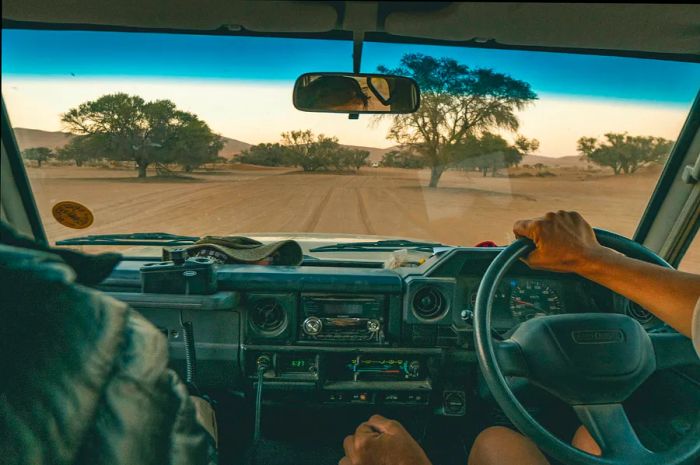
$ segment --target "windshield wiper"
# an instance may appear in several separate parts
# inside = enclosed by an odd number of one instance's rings
[[[437,247],[446,247],[442,244],[429,242],[419,242],[408,240],[381,240],[373,242],[360,242],[340,243],[312,248],[309,252],[329,252],[340,251],[344,252],[367,251],[380,251],[391,252],[402,249],[409,249],[421,251],[432,252]]]
[[[152,233],[109,234],[83,236],[57,241],[56,245],[63,246],[88,245],[111,245],[128,246],[141,245],[164,246],[172,246],[191,245],[201,238],[194,236],[187,236],[158,232]]]

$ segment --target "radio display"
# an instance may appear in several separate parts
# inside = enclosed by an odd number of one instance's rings
[[[359,302],[355,303],[345,301],[347,302],[323,302],[321,306],[323,314],[328,315],[363,315],[363,304]]]
[[[311,373],[315,372],[316,366],[316,357],[313,355],[304,355],[306,354],[299,355],[281,354],[277,356],[276,364],[277,362],[277,370],[281,373]]]

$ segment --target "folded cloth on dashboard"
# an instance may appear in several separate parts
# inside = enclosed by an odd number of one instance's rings
[[[187,251],[189,256],[210,257],[221,263],[242,263],[255,264],[269,259],[271,265],[294,266],[301,264],[303,257],[302,249],[296,241],[288,240],[265,244],[254,239],[241,236],[206,236],[190,246],[182,247]],[[171,249],[163,248],[163,260],[169,260]]]

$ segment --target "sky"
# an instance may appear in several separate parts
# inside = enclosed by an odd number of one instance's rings
[[[62,130],[60,114],[81,103],[111,92],[125,92],[142,96],[147,100],[169,98],[181,109],[198,114],[219,134],[250,143],[275,142],[283,130],[312,128],[315,132],[338,137],[341,143],[388,148],[396,142],[386,139],[389,120],[374,124],[369,116],[349,121],[346,115],[304,113],[295,110],[291,102],[293,82],[302,73],[313,71],[352,71],[352,43],[347,41],[130,33],[2,30],[2,91],[13,126],[55,131]],[[521,124],[519,133],[541,141],[538,154],[550,156],[576,155],[576,140],[582,136],[601,136],[608,131],[676,138],[700,86],[700,64],[612,57],[407,44],[369,43],[364,46],[362,72],[375,72],[379,64],[394,68],[405,53],[422,53],[438,57],[450,57],[473,68],[488,67],[529,83],[540,98],[532,105],[518,114]]]

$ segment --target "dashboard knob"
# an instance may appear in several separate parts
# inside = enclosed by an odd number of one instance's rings
[[[381,325],[379,321],[375,319],[371,319],[367,321],[367,330],[370,332],[374,333],[378,332],[381,328]]]
[[[473,317],[474,315],[472,310],[468,309],[465,309],[461,311],[460,316],[462,320],[472,324],[473,321]]]
[[[308,335],[314,336],[320,333],[322,329],[323,324],[321,320],[317,317],[312,316],[305,319],[302,326],[303,331]]]

